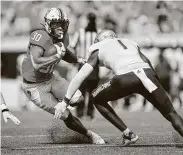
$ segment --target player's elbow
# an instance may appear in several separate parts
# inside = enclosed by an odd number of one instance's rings
[[[40,68],[40,66],[36,64],[37,65],[33,65],[34,69],[39,70]]]
[[[40,63],[39,59],[34,57],[31,55],[31,60],[33,68],[37,70],[40,69]]]
[[[41,65],[37,63],[33,62],[35,63],[32,63],[34,69],[39,70],[41,67]]]

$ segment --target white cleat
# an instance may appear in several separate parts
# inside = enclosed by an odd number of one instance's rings
[[[88,134],[87,134],[89,139],[92,144],[105,144],[105,141],[97,134],[90,130],[88,130]]]

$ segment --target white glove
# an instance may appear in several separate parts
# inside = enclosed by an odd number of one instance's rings
[[[61,42],[58,43],[53,45],[55,46],[57,50],[57,54],[61,57],[63,57],[65,54],[66,50],[63,43]]]
[[[10,119],[17,125],[19,125],[21,123],[19,119],[17,118],[12,114],[10,113],[12,112],[6,111],[5,111],[2,113],[3,115],[4,120],[7,124],[8,120],[9,119]]]
[[[84,65],[87,61],[87,60],[82,58],[78,58],[78,63],[82,65]]]
[[[62,120],[66,119],[69,113],[69,108],[68,110],[67,105],[64,101],[63,99],[63,101],[58,103],[54,108],[55,108],[55,114],[54,118],[57,119],[64,119]]]

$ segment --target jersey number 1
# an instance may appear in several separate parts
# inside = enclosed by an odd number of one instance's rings
[[[124,48],[122,49],[127,49],[127,47],[123,44],[121,40],[117,40],[119,44]]]

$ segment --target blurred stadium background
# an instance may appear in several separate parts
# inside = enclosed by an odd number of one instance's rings
[[[158,72],[164,87],[170,95],[175,106],[179,109],[182,105],[182,99],[181,92],[183,88],[183,50],[183,7],[182,9],[183,2],[179,1],[129,1],[131,2],[123,1],[1,1],[1,85],[2,89],[1,90],[10,109],[15,110],[35,110],[37,109],[33,104],[29,103],[26,98],[22,93],[20,87],[21,80],[20,73],[20,66],[27,47],[30,32],[40,27],[46,10],[51,7],[60,7],[67,13],[70,20],[69,32],[71,41],[74,34],[78,29],[86,26],[86,15],[90,10],[95,11],[97,18],[97,27],[101,29],[106,28],[114,30],[118,35],[135,40],[142,48],[144,53],[150,60]],[[150,111],[153,109],[151,105],[147,103],[139,96],[131,96],[123,100],[117,101],[125,103],[120,105],[123,109],[125,108],[131,111],[141,110]],[[70,80],[77,71],[74,66],[62,61],[57,69],[57,73],[69,80]],[[105,80],[113,75],[101,67],[100,72],[101,81]]]
[[[95,118],[92,122],[85,119],[81,120],[88,128],[92,129],[101,135],[106,140],[107,144],[102,148],[92,145],[76,145],[88,142],[66,128],[63,123],[55,120],[48,114],[40,110],[24,96],[21,90],[20,66],[25,54],[31,31],[40,27],[46,10],[51,7],[60,7],[67,13],[70,21],[69,32],[71,39],[75,32],[80,28],[84,28],[87,22],[86,15],[90,10],[95,11],[97,18],[97,27],[101,29],[106,28],[111,29],[121,36],[135,40],[142,48],[142,52],[148,57],[159,74],[162,84],[169,94],[176,109],[182,116],[183,86],[183,1],[109,1],[21,1],[17,1],[1,1],[1,91],[10,110],[22,121],[22,125],[19,127],[14,126],[10,121],[7,125],[2,121],[1,135],[2,154],[93,154],[121,154],[121,150],[125,154],[136,154],[145,155],[150,154],[175,155],[182,154],[182,142],[169,123],[148,103],[140,96],[133,95],[117,101],[111,104],[117,112],[138,135],[140,139],[134,146],[127,148],[120,148],[121,139],[120,132],[111,125],[95,110]],[[70,81],[77,71],[76,67],[62,61],[56,71],[60,75]],[[100,68],[100,74],[101,82],[108,79],[113,75],[104,68]],[[56,145],[59,143],[64,145]],[[144,111],[149,113],[144,114]]]

